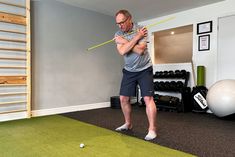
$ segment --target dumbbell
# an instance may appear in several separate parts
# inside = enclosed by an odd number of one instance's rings
[[[164,87],[164,83],[165,82],[161,81],[159,82],[157,87],[159,88],[157,89],[161,91],[164,90],[165,86]]]
[[[168,71],[163,71],[163,77],[166,78],[168,77]]]
[[[158,72],[157,70],[154,75],[154,78],[159,78],[160,74],[159,70]]]
[[[159,82],[157,81],[155,81],[154,84],[154,90],[158,90],[159,87],[158,86]]]
[[[164,90],[169,91],[171,86],[170,82],[168,81],[167,80],[164,84],[165,87]]]
[[[185,78],[186,76],[186,70],[181,70],[180,72],[181,78]]]
[[[175,70],[175,78],[179,78],[180,76],[180,70]]]
[[[177,81],[176,84],[176,88],[178,91],[182,91],[180,90],[182,89],[184,85],[182,81]]]
[[[170,78],[174,78],[174,73],[171,69],[168,73],[168,77]]]
[[[170,89],[173,91],[177,91],[176,83],[177,85],[176,81],[171,81],[170,84]]]

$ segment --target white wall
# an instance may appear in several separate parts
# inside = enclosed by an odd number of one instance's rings
[[[218,49],[217,56],[218,54],[217,65],[217,80],[228,79],[235,79],[235,71],[231,68],[234,67],[235,67],[235,61],[234,63],[235,55],[234,57],[235,45],[235,21],[235,13],[234,15],[225,17],[219,18],[218,23],[219,28],[218,35]]]
[[[143,25],[148,25],[167,18],[171,17],[175,17],[174,19],[165,23],[160,24],[154,27],[149,28],[149,33],[150,35],[154,32],[167,29],[193,24],[193,56],[192,60],[196,71],[196,66],[200,65],[204,65],[206,68],[206,86],[209,87],[216,82],[217,71],[216,66],[217,68],[217,28],[218,18],[230,14],[235,14],[235,0],[227,0],[222,2],[221,2],[185,11],[158,18],[151,19],[146,21],[141,21],[140,24]],[[198,51],[198,35],[196,34],[197,30],[197,23],[208,21],[213,20],[213,30],[210,34],[210,47],[211,47],[209,51]],[[151,47],[151,56],[153,57],[154,53],[153,44],[153,39],[150,39],[149,47]],[[185,67],[186,69],[190,68],[191,64],[184,64],[180,67]],[[164,69],[168,70],[172,68],[172,65],[168,65],[166,64]],[[159,65],[154,66],[157,70]],[[151,35],[150,38],[154,38]]]

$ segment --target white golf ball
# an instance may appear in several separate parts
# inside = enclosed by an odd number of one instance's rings
[[[80,144],[80,148],[84,148],[85,145],[82,143]]]

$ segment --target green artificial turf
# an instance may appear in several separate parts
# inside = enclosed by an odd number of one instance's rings
[[[0,157],[156,157],[190,157],[192,155],[157,145],[146,141],[131,137],[109,130],[75,120],[57,115],[55,116],[50,116],[27,119],[0,123]],[[80,142],[85,144],[85,148],[80,148]]]

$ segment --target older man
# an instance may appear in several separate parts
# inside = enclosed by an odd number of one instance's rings
[[[120,99],[122,110],[125,120],[124,124],[115,129],[118,131],[132,129],[131,110],[130,97],[136,95],[136,86],[138,85],[140,86],[141,94],[144,99],[146,106],[146,112],[148,119],[149,124],[148,131],[147,135],[145,136],[145,140],[152,140],[157,137],[156,128],[156,117],[157,111],[155,103],[153,97],[154,93],[153,82],[153,72],[151,59],[147,50],[147,44],[146,42],[147,32],[146,28],[138,26],[137,24],[133,23],[131,14],[126,10],[121,10],[116,13],[116,23],[120,30],[115,33],[115,40],[117,47],[118,52],[124,57],[125,64],[123,70],[123,76],[120,91]]]

